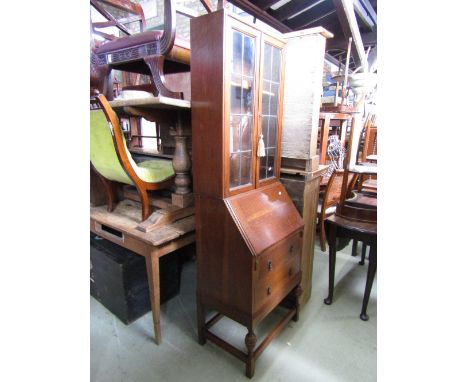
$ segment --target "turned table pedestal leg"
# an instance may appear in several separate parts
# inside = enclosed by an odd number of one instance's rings
[[[174,136],[175,142],[175,150],[172,164],[175,172],[175,191],[172,195],[172,204],[181,207],[187,207],[193,203],[193,195],[190,188],[191,180],[190,170],[191,168],[191,162],[187,147],[187,139],[190,135],[190,131],[183,128],[180,122],[180,114],[178,117],[178,125],[175,129],[171,127],[170,134]]]

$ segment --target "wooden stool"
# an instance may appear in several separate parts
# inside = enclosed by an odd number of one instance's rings
[[[358,221],[334,215],[326,219],[326,223],[329,248],[329,292],[328,296],[323,302],[330,306],[333,300],[335,267],[336,259],[336,239],[339,237],[346,237],[358,241],[362,241],[363,245],[370,246],[369,263],[366,283],[360,318],[366,322],[369,318],[366,312],[370,294],[377,266],[377,224],[375,223]]]

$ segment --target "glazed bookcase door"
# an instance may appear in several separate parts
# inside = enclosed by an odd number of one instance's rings
[[[265,156],[261,157],[257,157],[257,186],[263,185],[279,179],[280,165],[282,100],[283,86],[282,82],[283,74],[283,44],[275,39],[267,35],[263,35],[261,46],[261,64],[259,92],[258,141],[263,137],[265,149]]]
[[[260,53],[260,36],[259,32],[233,19],[229,19],[229,27],[226,33],[226,48],[227,64],[225,70],[226,95],[225,112],[225,128],[227,144],[228,160],[225,182],[227,194],[232,195],[255,188],[255,177],[256,159],[255,147],[257,123],[256,119],[257,109],[258,58]]]

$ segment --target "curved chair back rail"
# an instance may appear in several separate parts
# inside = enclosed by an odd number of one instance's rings
[[[324,193],[320,212],[318,216],[319,221],[318,221],[320,229],[320,240],[321,250],[324,251],[326,250],[326,240],[324,224],[326,218],[331,215],[336,211],[330,211],[330,207],[336,206],[340,201],[341,194],[344,176],[344,169],[337,169],[331,175]],[[357,180],[357,173],[353,176],[347,176],[347,182],[346,193],[348,193],[354,186]],[[327,214],[327,209],[329,211]]]
[[[129,177],[133,182],[133,184],[142,183],[150,190],[156,190],[164,187],[157,185],[161,182],[172,179],[175,175],[173,169],[170,174],[165,173],[166,177],[162,175],[160,179],[155,179],[151,182],[142,178],[142,174],[144,174],[146,169],[150,167],[145,164],[148,162],[143,162],[138,165],[135,163],[128,150],[117,116],[111,107],[104,95],[100,94],[96,98],[104,113],[109,124],[109,128],[111,128],[114,147],[121,165]],[[159,161],[169,162],[165,160],[159,160]]]
[[[133,15],[134,16],[130,16],[132,22],[138,21],[140,26],[140,30],[146,29],[146,21],[143,10],[141,5],[128,0],[90,0],[90,4],[103,16],[109,21],[107,22],[102,22],[92,23],[93,32],[104,37],[112,37],[100,32],[95,29],[111,26],[115,26],[128,35],[132,34],[122,22],[129,20],[121,20],[116,18],[101,5],[109,6]]]
[[[183,92],[170,90],[166,85],[165,70],[176,72],[189,72],[190,58],[190,46],[189,42],[176,37],[176,13],[175,0],[164,0],[164,22],[162,31],[147,29],[135,34],[116,38],[110,38],[108,42],[95,49],[92,55],[94,61],[92,65],[93,69],[95,86],[111,100],[113,99],[113,90],[110,83],[111,71],[113,69],[149,75],[155,92],[160,95],[180,99],[184,98]],[[97,4],[99,0],[92,0]],[[166,60],[168,65],[163,65]]]
[[[137,189],[142,202],[142,220],[146,220],[149,216],[150,212],[149,200],[147,192],[151,190],[157,190],[171,187],[174,182],[175,173],[170,160],[154,160],[146,161],[136,164],[128,151],[123,133],[117,116],[104,96],[100,94],[94,99],[102,110],[91,110],[90,152],[93,166],[105,184],[108,197],[108,210],[113,211],[113,194],[111,181],[134,185]]]

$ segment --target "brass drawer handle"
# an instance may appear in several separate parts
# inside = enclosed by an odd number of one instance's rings
[[[268,271],[271,271],[272,269],[272,262],[270,259],[268,262]]]
[[[272,289],[273,288],[269,287],[267,289],[267,295],[271,295],[272,291]]]

